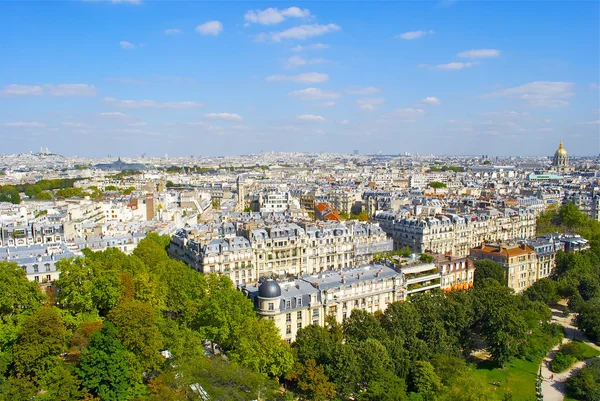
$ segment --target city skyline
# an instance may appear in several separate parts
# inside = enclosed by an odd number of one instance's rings
[[[169,156],[255,154],[265,152],[338,152],[446,154],[505,156],[550,156],[561,139],[570,155],[596,155],[600,152],[599,4],[591,2],[547,3],[454,2],[428,3],[367,3],[257,2],[245,3],[147,2],[133,1],[2,3],[0,9],[7,18],[0,31],[6,56],[0,87],[0,144],[5,154],[37,151],[42,144],[59,154],[98,157],[108,154]]]

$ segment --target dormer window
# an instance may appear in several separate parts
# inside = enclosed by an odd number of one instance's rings
[[[298,307],[302,306],[302,299],[303,298],[299,297],[297,299],[297,305]]]

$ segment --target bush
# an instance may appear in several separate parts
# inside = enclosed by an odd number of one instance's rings
[[[600,400],[600,359],[596,359],[583,368],[577,375],[570,378],[567,382],[567,388],[570,396],[576,399],[584,401],[595,401]]]
[[[556,355],[551,364],[551,368],[552,372],[557,373],[562,372],[566,370],[576,362],[578,362],[576,358],[570,355],[564,354],[559,351]]]

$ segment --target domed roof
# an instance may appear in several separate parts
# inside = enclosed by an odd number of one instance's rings
[[[262,283],[259,287],[258,292],[259,290],[259,296],[263,298],[275,298],[281,296],[281,289],[279,285],[274,279],[268,279]]]
[[[562,141],[561,140],[559,147],[555,153],[555,155],[567,155],[567,151],[564,149]]]

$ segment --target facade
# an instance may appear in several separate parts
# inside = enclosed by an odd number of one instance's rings
[[[457,290],[465,290],[473,287],[475,268],[473,261],[465,257],[459,258],[443,255],[435,255],[435,262],[441,275],[441,291],[446,292]]]
[[[462,257],[469,255],[469,250],[485,241],[494,242],[504,242],[520,238],[535,238],[536,222],[536,211],[529,208],[503,209],[489,209],[481,210],[471,214],[443,214],[425,217],[404,217],[390,222],[388,214],[383,215],[382,227],[394,240],[394,249],[399,249],[409,246],[414,253],[439,253]],[[377,214],[373,220],[377,222],[380,221]]]
[[[252,300],[260,317],[273,320],[280,331],[282,338],[289,342],[294,341],[298,330],[311,324],[325,326],[325,316],[334,316],[339,323],[351,315],[352,310],[359,309],[372,313],[385,310],[390,303],[403,299],[402,275],[389,267],[378,265],[370,265],[358,268],[324,272],[316,275],[305,275],[286,281],[277,281],[268,279],[259,285],[242,286],[241,290]]]
[[[507,286],[520,293],[532,285],[538,278],[538,270],[537,258],[535,250],[526,244],[516,245],[501,245],[487,244],[483,243],[480,247],[476,247],[471,250],[471,256],[473,260],[491,260],[497,263],[503,267],[505,271],[507,280]]]
[[[205,273],[227,274],[237,286],[257,281],[261,277],[280,277],[313,274],[329,270],[339,270],[353,268],[370,262],[374,254],[392,250],[392,242],[378,225],[358,222],[344,223],[337,222],[316,225],[288,223],[272,224],[254,228],[237,229],[232,223],[227,223],[220,228],[218,233],[187,229],[180,230],[173,236],[169,249],[170,256],[183,261],[196,270]],[[235,245],[231,245],[235,237]]]

